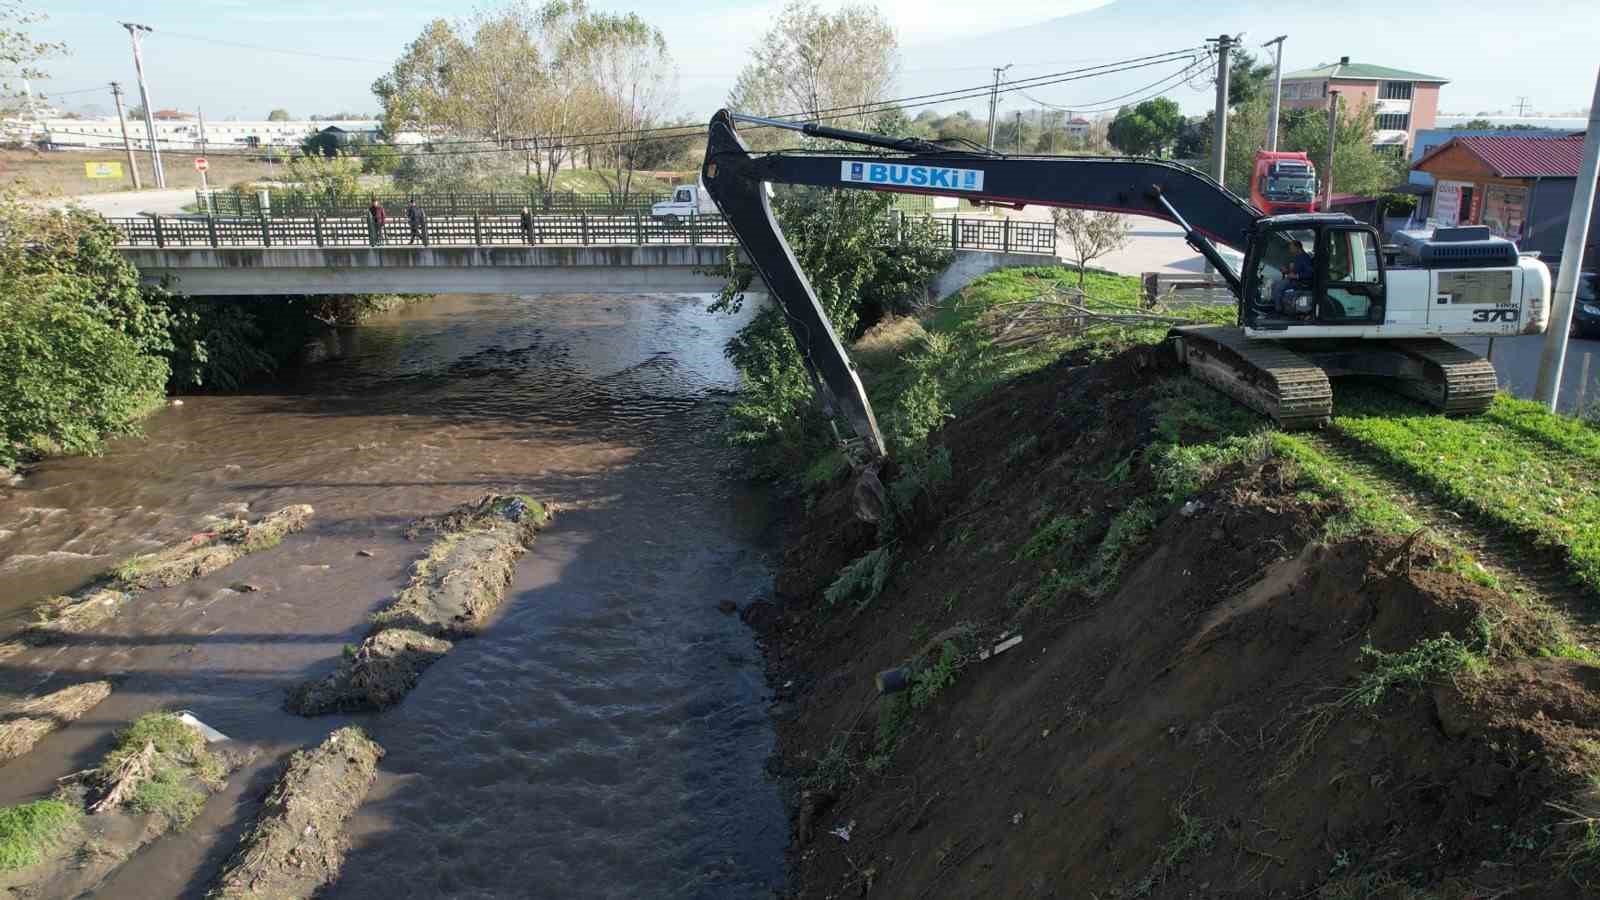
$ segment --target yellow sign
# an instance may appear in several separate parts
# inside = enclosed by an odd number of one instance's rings
[[[100,178],[123,178],[122,164],[118,162],[84,162],[86,177],[93,179]]]

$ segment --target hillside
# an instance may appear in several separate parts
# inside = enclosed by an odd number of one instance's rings
[[[1003,304],[1065,276],[1059,269],[998,273],[973,285],[922,326],[886,326],[865,340],[863,364],[879,405],[904,411],[907,396],[928,389],[926,358],[946,334],[962,337],[931,384],[952,398],[953,417],[886,475],[895,514],[876,526],[855,518],[850,474],[824,466],[785,558],[776,602],[746,611],[763,636],[780,693],[782,769],[795,785],[794,890],[801,897],[1578,897],[1600,884],[1600,668],[1588,646],[1597,574],[1592,537],[1600,432],[1505,398],[1480,420],[1446,420],[1364,385],[1339,385],[1334,426],[1319,434],[1283,434],[1184,375],[1157,344],[1158,329],[1095,329],[1018,349],[997,338]],[[879,697],[874,676],[900,666],[908,689]]]

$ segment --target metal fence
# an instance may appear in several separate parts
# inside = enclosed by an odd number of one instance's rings
[[[391,215],[398,214],[413,200],[430,215],[517,215],[525,206],[537,214],[647,214],[653,204],[670,197],[668,193],[654,192],[631,193],[624,200],[605,193],[549,192],[473,192],[412,194],[394,191],[330,195],[318,192],[289,190],[267,190],[267,204],[263,206],[258,192],[235,190],[196,191],[197,209],[220,216],[256,216],[265,213],[272,217],[335,216],[362,216],[375,200]]]
[[[642,215],[533,215],[530,229],[524,231],[517,215],[468,215],[433,215],[414,231],[403,215],[389,218],[380,231],[366,215],[322,216],[149,216],[106,220],[122,234],[118,245],[130,247],[326,247],[402,245],[444,246],[705,244],[730,246],[737,238],[722,216],[708,215],[668,219]],[[993,219],[927,218],[894,213],[883,222],[885,244],[899,243],[910,230],[922,229],[953,249],[1055,253],[1055,231],[1051,224]]]

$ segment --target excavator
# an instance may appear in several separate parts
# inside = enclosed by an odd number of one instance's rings
[[[1034,204],[1141,215],[1175,223],[1236,297],[1237,325],[1176,327],[1168,337],[1178,358],[1192,374],[1288,429],[1321,427],[1332,415],[1331,376],[1362,375],[1385,377],[1396,389],[1453,416],[1485,411],[1498,387],[1495,371],[1486,359],[1446,341],[1450,337],[1541,334],[1549,318],[1551,277],[1545,264],[1483,228],[1438,229],[1427,239],[1408,242],[1388,263],[1376,229],[1347,215],[1323,213],[1266,215],[1210,178],[1179,163],[1143,158],[1002,155],[981,147],[955,147],[822,125],[744,115],[721,110],[711,120],[701,178],[790,327],[827,415],[847,420],[865,463],[886,458],[886,448],[861,381],[772,213],[771,184],[942,195],[1013,207]],[[736,129],[740,123],[793,130],[819,140],[861,146],[859,153],[824,147],[753,154]],[[1217,250],[1220,243],[1244,254],[1238,271]]]

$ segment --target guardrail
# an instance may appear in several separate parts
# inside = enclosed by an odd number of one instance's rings
[[[517,215],[432,215],[414,232],[403,216],[388,219],[380,231],[366,215],[289,217],[157,216],[106,219],[107,223],[120,231],[119,247],[339,247],[400,245],[443,246],[709,244],[730,245],[737,241],[731,228],[719,214],[668,219],[642,215],[606,216],[532,216],[531,228],[524,230]],[[883,222],[885,243],[900,241],[908,229],[927,229],[954,250],[1055,253],[1055,232],[1051,224],[1007,220],[916,217],[897,212]]]

